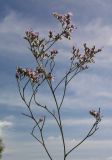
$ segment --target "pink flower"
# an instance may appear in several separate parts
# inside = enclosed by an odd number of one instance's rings
[[[99,111],[92,110],[89,112],[97,121],[101,121],[101,118],[100,109],[99,107]]]

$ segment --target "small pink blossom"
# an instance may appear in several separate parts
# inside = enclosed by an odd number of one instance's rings
[[[47,79],[51,81],[54,81],[54,77],[50,72],[47,76]]]
[[[88,112],[98,121],[101,121],[101,118],[100,109],[99,107],[99,111],[92,110]]]

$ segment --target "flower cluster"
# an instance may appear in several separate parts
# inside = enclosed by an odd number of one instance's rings
[[[54,32],[50,31],[49,30],[48,36],[51,41],[54,40],[52,41],[57,41],[62,39],[62,32],[61,34],[57,33],[56,35],[52,33]]]
[[[73,23],[72,25],[71,22],[71,15],[73,14],[69,13],[64,15],[62,15],[58,13],[53,13],[53,14],[60,22],[61,23],[64,30],[62,33],[62,37],[63,36],[68,39],[71,39],[71,32],[73,31],[74,27]],[[50,35],[51,38],[52,36],[52,32],[51,31],[49,35]]]
[[[44,51],[45,47],[47,43],[45,45],[45,39],[40,39],[39,37],[39,33],[36,33],[31,30],[27,31],[26,32],[26,36],[24,37],[30,44],[31,48],[30,48],[32,52],[36,59],[40,58],[41,60],[44,59],[49,58],[54,59],[54,58],[58,52],[56,49],[52,50],[50,53],[50,54]],[[49,37],[53,39],[59,39],[58,38],[57,36],[59,35],[57,35],[55,36],[53,35],[52,31],[49,31]],[[53,36],[54,36],[56,38],[53,38]]]
[[[58,53],[59,52],[55,49],[53,49],[50,53],[50,58],[53,59],[54,59],[54,58]]]
[[[23,77],[27,77],[30,78],[33,83],[38,83],[41,78],[42,80],[45,76],[47,80],[48,78],[49,81],[54,80],[54,76],[50,73],[45,73],[45,72],[42,68],[38,68],[34,71],[31,69],[25,68],[27,69],[23,68],[17,67],[16,72],[16,78],[18,79]]]
[[[41,77],[42,79],[43,77],[43,70],[41,68],[37,70],[34,71],[31,69],[26,68],[28,69],[22,69],[24,68],[17,67],[16,74],[16,78],[19,79],[21,77],[26,77],[30,78],[33,83],[37,83]]]
[[[46,40],[39,37],[39,33],[35,32],[34,33],[31,29],[25,32],[25,34],[26,34],[24,38],[29,42],[32,47],[42,47],[43,49],[44,45],[44,41]]]
[[[79,61],[74,63],[76,64],[74,65],[76,65],[82,69],[88,68],[87,64],[90,63],[94,63],[94,59],[95,55],[99,52],[101,52],[101,49],[98,49],[96,50],[94,45],[92,48],[88,48],[86,45],[86,42],[84,45],[84,54],[83,55],[81,54],[79,49],[76,49],[73,45],[73,49],[72,52],[73,56],[71,58],[72,61],[76,60],[75,59]]]
[[[91,116],[92,115],[97,121],[101,121],[101,118],[100,107],[98,112],[94,110],[92,110],[89,112]]]

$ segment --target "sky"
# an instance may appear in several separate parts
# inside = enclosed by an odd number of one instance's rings
[[[19,95],[15,75],[16,66],[29,67],[35,67],[35,61],[28,48],[29,46],[23,38],[27,29],[32,28],[35,32],[39,32],[43,37],[47,35],[49,30],[58,31],[59,25],[56,19],[52,15],[53,12],[57,12],[63,14],[70,12],[73,13],[72,21],[78,29],[74,31],[71,41],[67,40],[64,40],[57,45],[59,52],[57,56],[57,62],[58,64],[54,82],[55,84],[63,73],[71,53],[71,49],[73,45],[82,49],[84,43],[91,47],[94,45],[98,48],[102,48],[102,52],[97,55],[96,58],[95,63],[90,65],[89,69],[77,75],[74,80],[72,80],[68,87],[67,94],[63,106],[62,112],[63,124],[66,137],[66,143],[69,149],[70,148],[84,137],[94,121],[94,117],[90,116],[89,111],[93,109],[97,110],[100,106],[103,117],[98,130],[93,136],[88,139],[71,154],[68,158],[68,160],[112,160],[112,19],[111,21],[112,13],[112,0],[42,0],[0,0],[0,136],[3,140],[5,147],[2,159],[5,160],[43,160],[48,158],[42,147],[38,143],[30,134],[33,124],[31,120],[21,114],[27,110]],[[62,160],[62,152],[61,139],[57,127],[51,118],[47,114],[47,126],[45,129],[46,142],[49,150],[52,154],[54,159]],[[45,88],[39,96],[41,102],[47,103],[51,107],[53,104],[48,92]],[[38,117],[42,113],[38,112],[34,106],[34,110]]]

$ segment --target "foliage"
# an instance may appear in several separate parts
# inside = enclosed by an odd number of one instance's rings
[[[2,139],[0,139],[0,158],[1,160],[3,149],[4,151],[4,146],[2,142]]]
[[[63,73],[63,75],[61,79],[57,82],[55,82],[55,86],[53,83],[54,75],[56,76],[54,72],[55,64],[56,60],[55,60],[57,55],[59,55],[59,51],[58,50],[53,48],[54,44],[61,41],[64,38],[70,40],[71,38],[72,31],[76,29],[72,23],[71,22],[71,18],[72,14],[70,13],[63,15],[57,13],[53,13],[54,17],[60,22],[62,31],[56,34],[55,34],[51,31],[49,31],[48,36],[48,38],[41,38],[39,33],[36,33],[31,30],[26,31],[25,38],[29,44],[32,55],[33,55],[36,62],[36,66],[35,69],[29,68],[27,68],[17,67],[16,73],[16,77],[19,91],[20,95],[26,106],[28,110],[28,113],[22,113],[26,116],[31,119],[34,123],[33,130],[32,128],[31,134],[43,147],[49,158],[51,160],[53,159],[51,154],[46,145],[44,133],[44,131],[46,123],[45,123],[47,120],[45,114],[44,116],[36,117],[35,113],[33,111],[32,106],[32,102],[35,104],[38,110],[41,109],[45,111],[56,121],[57,126],[59,129],[62,140],[63,146],[63,151],[64,155],[63,159],[65,160],[72,151],[80,145],[88,138],[94,134],[97,131],[99,122],[101,121],[101,118],[100,107],[98,111],[91,110],[90,113],[95,119],[95,121],[85,137],[77,144],[73,144],[75,145],[67,151],[66,145],[66,141],[63,128],[62,112],[61,108],[63,107],[63,104],[66,92],[68,85],[73,78],[79,73],[83,71],[88,69],[90,63],[94,63],[94,59],[97,53],[98,53],[102,50],[100,49],[96,49],[96,47],[89,48],[86,43],[83,46],[83,54],[81,54],[79,49],[74,46],[72,48],[71,58],[68,60],[69,66],[65,73]],[[52,95],[53,100],[55,104],[53,111],[52,111],[48,105],[46,105],[39,101],[38,96],[43,84],[44,84],[44,87],[48,87],[49,91]],[[64,85],[63,89],[61,89],[61,101],[59,101],[56,92],[63,83]],[[26,95],[28,87],[29,88],[30,88],[32,93],[31,94],[30,98],[28,99]],[[34,133],[38,128],[38,136]]]

